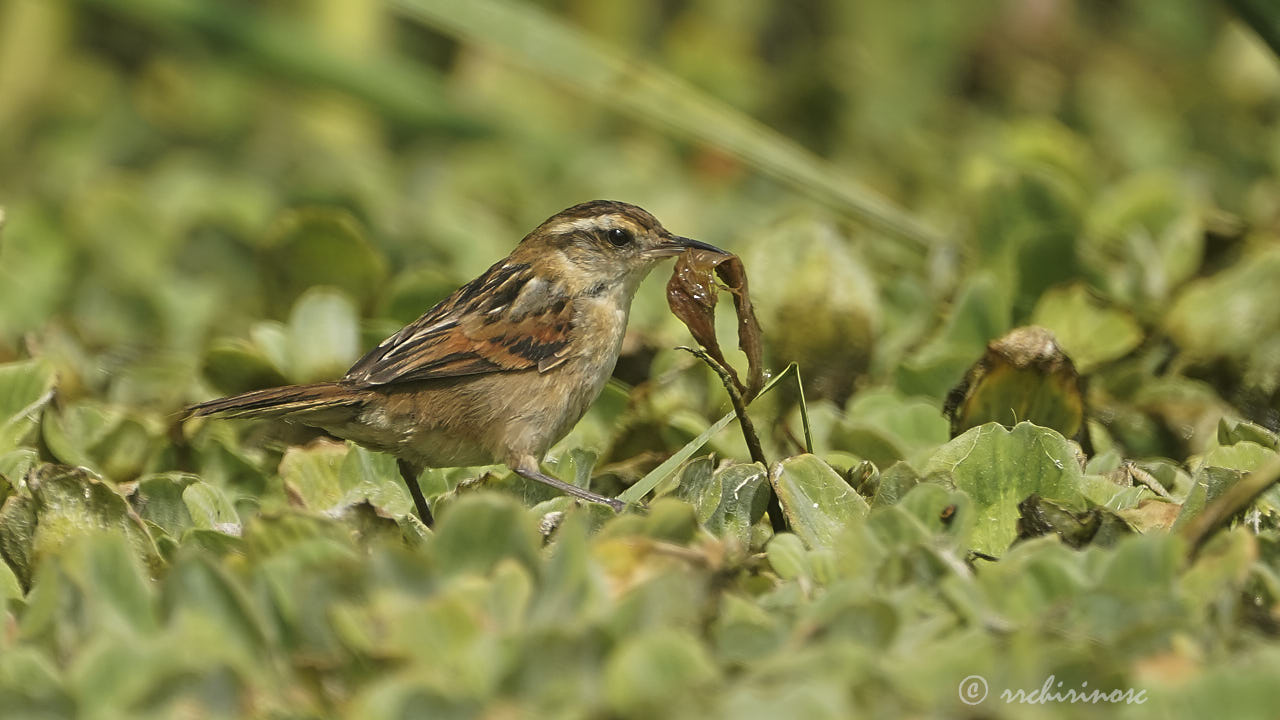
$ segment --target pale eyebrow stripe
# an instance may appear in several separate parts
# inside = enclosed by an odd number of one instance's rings
[[[642,229],[633,221],[624,215],[618,214],[611,214],[587,218],[580,218],[558,222],[546,229],[549,234],[561,234],[566,232],[591,230],[601,227],[625,227],[632,230]]]

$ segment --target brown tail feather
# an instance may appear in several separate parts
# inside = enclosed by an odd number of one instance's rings
[[[345,406],[357,405],[364,401],[361,391],[335,383],[318,383],[307,385],[296,385],[253,391],[233,396],[221,398],[191,406],[185,410],[185,417],[214,416],[237,418],[275,417]]]

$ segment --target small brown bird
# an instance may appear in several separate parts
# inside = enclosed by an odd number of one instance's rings
[[[593,201],[573,206],[551,217],[527,235],[509,255],[362,357],[339,381],[265,389],[210,401],[187,408],[188,415],[236,418],[280,418],[320,428],[371,449],[395,455],[422,519],[430,523],[430,512],[416,480],[423,468],[504,463],[519,475],[583,499],[621,509],[622,503],[542,474],[539,464],[545,452],[575,425],[601,391],[617,363],[632,300],[640,282],[659,261],[694,248],[724,253],[713,246],[669,233],[648,211],[623,202]]]

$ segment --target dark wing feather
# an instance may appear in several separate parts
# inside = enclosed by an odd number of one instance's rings
[[[499,263],[369,352],[349,370],[342,382],[362,386],[370,386],[498,372],[533,369],[546,370],[563,360],[572,329],[572,309],[567,299],[550,295],[540,296],[535,303],[516,312],[517,300],[533,278],[528,264]]]

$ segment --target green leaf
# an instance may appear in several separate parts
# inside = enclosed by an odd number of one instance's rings
[[[136,477],[146,469],[158,447],[158,439],[153,431],[114,405],[85,401],[51,412],[45,413],[42,426],[43,439],[56,459],[65,464],[86,467],[117,482],[123,482]]]
[[[776,650],[785,639],[785,624],[754,603],[732,594],[724,594],[711,631],[715,649],[720,658],[731,663],[749,663]]]
[[[304,567],[326,558],[347,560],[354,556],[354,532],[334,517],[288,507],[252,516],[245,524],[244,537],[247,553],[260,561],[282,557],[281,565],[299,571]]]
[[[941,399],[964,375],[967,368],[984,352],[987,342],[1005,333],[1011,325],[1011,300],[992,273],[983,272],[971,276],[959,291],[943,327],[926,345],[895,368],[897,387],[906,395],[922,395]]]
[[[22,584],[17,576],[6,562],[0,562],[0,603],[6,603],[6,601],[13,599],[20,599],[23,595],[23,589]],[[0,521],[4,520],[4,514],[0,510]],[[0,560],[4,560],[1,555]]]
[[[1203,511],[1206,505],[1215,500],[1241,479],[1242,475],[1241,471],[1230,468],[1205,466],[1197,469],[1193,476],[1193,485],[1182,505],[1182,509],[1173,525],[1172,530],[1177,530]]]
[[[492,493],[472,493],[459,498],[448,506],[438,519],[435,535],[430,547],[442,573],[449,575],[465,572],[486,573],[505,558],[511,558],[533,571],[541,565],[538,550],[540,538],[534,519],[526,509],[516,501],[504,496]]]
[[[305,507],[319,511],[329,511],[341,506],[350,488],[340,476],[340,469],[349,451],[347,445],[329,442],[322,442],[303,447],[290,447],[285,453],[281,461],[279,470],[281,479],[288,491],[302,502]]]
[[[193,527],[199,530],[210,530],[226,534],[239,535],[241,530],[240,520],[234,507],[218,487],[204,482],[197,482],[186,487],[182,494],[182,500],[188,511]]]
[[[256,322],[250,327],[249,333],[255,352],[262,355],[265,360],[274,367],[281,369],[282,373],[287,374],[292,365],[291,348],[291,338],[288,327],[284,323],[268,320]]]
[[[66,230],[61,221],[66,216],[51,208],[46,209],[26,203],[27,212],[19,213],[12,205],[7,230],[2,241],[4,261],[0,265],[0,337],[16,338],[26,333],[38,330],[65,304],[68,291],[75,286],[77,256],[73,245],[67,241]],[[38,10],[45,20],[35,22],[33,40],[63,21],[62,12],[56,8]],[[12,32],[21,32],[17,21],[24,13],[10,13],[5,19]]]
[[[343,292],[327,288],[314,288],[304,292],[293,306],[287,326],[288,338],[288,375],[293,381],[303,383],[340,377],[360,354],[359,315],[354,305]]]
[[[887,650],[900,629],[901,621],[893,606],[885,600],[867,596],[865,590],[846,584],[831,588],[811,606],[806,609],[805,624],[814,627],[815,632],[879,650]]]
[[[709,531],[723,538],[733,538],[744,547],[750,545],[752,525],[764,515],[768,499],[768,471],[760,464],[738,464],[728,466],[717,471],[715,484],[720,488],[721,498],[714,512],[704,523]]]
[[[1230,446],[1243,441],[1249,441],[1273,450],[1280,450],[1280,435],[1254,423],[1246,421],[1233,421],[1223,417],[1219,422],[1217,433],[1217,443],[1221,446]]]
[[[1218,467],[1236,470],[1243,472],[1249,472],[1256,469],[1277,454],[1275,450],[1251,441],[1241,441],[1232,445],[1215,447],[1204,454],[1194,466],[1199,467]]]
[[[1084,284],[1074,283],[1064,287],[1051,289],[1039,297],[1030,323],[1050,330],[1081,373],[1087,373],[1103,363],[1123,357],[1139,345],[1143,338],[1143,332],[1134,318],[1126,312],[1108,307],[1094,298]]]
[[[25,448],[20,448],[0,455],[0,475],[7,477],[10,484],[16,483],[18,479],[26,476],[29,471],[39,463],[39,453],[33,449]]]
[[[43,424],[43,439],[55,458],[63,463],[91,468],[101,471],[92,449],[103,443],[122,422],[122,414],[117,410],[97,404],[80,403],[46,415]]]
[[[95,3],[155,29],[159,37],[170,37],[165,31],[181,26],[185,31],[170,38],[180,47],[191,31],[197,31],[210,42],[220,38],[236,44],[239,61],[246,62],[251,73],[264,72],[278,81],[335,91],[367,103],[392,120],[437,131],[473,134],[484,131],[481,121],[457,110],[445,98],[446,90],[440,78],[419,63],[385,52],[363,52],[318,29],[270,12],[246,11],[228,16],[215,4],[197,2],[90,0]]]
[[[183,500],[185,491],[191,486],[199,482],[199,478],[190,474],[178,472],[169,472],[147,476],[139,480],[136,488],[129,498],[130,505],[142,519],[158,526],[172,538],[181,538],[182,534],[193,525],[191,513]]]
[[[368,450],[359,446],[349,445],[349,451],[339,467],[339,484],[347,489],[344,501],[348,503],[365,500],[380,511],[395,516],[407,516],[413,511],[413,504],[393,456]]]
[[[895,505],[905,495],[913,488],[922,482],[922,478],[911,466],[904,462],[896,462],[879,475],[874,494],[870,503],[872,507]]]
[[[1214,275],[1189,282],[1164,316],[1164,326],[1178,346],[1193,357],[1208,359],[1224,357],[1240,361],[1249,359],[1268,346],[1259,339],[1275,336],[1280,330],[1280,287],[1273,280],[1280,275],[1280,251],[1273,249],[1253,255]]]
[[[71,543],[70,550],[63,558],[63,564],[69,574],[84,590],[87,602],[96,616],[94,622],[98,627],[110,628],[112,632],[124,630],[143,635],[153,631],[159,626],[154,601],[154,589],[146,572],[140,563],[134,542],[126,532],[112,529],[105,532],[90,532],[75,538]]]
[[[593,470],[598,459],[598,452],[581,448],[572,448],[559,456],[551,465],[554,476],[565,478],[567,482],[581,488],[589,488]]]
[[[716,668],[703,647],[692,637],[673,629],[664,628],[657,631],[635,635],[626,639],[609,657],[604,672],[605,695],[612,710],[628,717],[650,717],[683,707],[688,708],[685,703],[695,698],[694,692],[711,684],[718,676]]]
[[[589,519],[587,513],[580,511],[570,511],[556,533],[556,540],[536,596],[529,611],[530,621],[536,625],[553,627],[574,622],[588,615],[589,611],[603,600],[602,589],[590,566],[588,541]]]
[[[346,298],[353,298],[361,307],[369,307],[381,291],[386,272],[385,261],[369,242],[363,225],[347,210],[330,207],[304,207],[286,211],[276,219],[266,239],[264,262],[266,289],[277,308],[294,307],[293,316],[333,310],[359,317]],[[314,286],[330,286],[330,290],[323,291],[318,307],[298,310],[303,298]],[[308,330],[326,330],[323,316],[315,320],[307,319]],[[348,329],[343,326],[339,331],[345,341]],[[342,301],[333,300],[333,296],[342,297]]]
[[[106,530],[122,532],[129,540],[135,553],[151,567],[160,563],[158,551],[143,522],[121,495],[83,468],[47,464],[36,468],[27,480],[36,506],[37,522],[32,540],[32,553],[37,563],[40,558],[53,554],[82,535]]]
[[[1115,513],[1096,505],[1083,512],[1076,512],[1060,503],[1042,498],[1034,493],[1019,504],[1020,517],[1018,521],[1019,539],[1025,539],[1051,534],[1055,535],[1070,547],[1080,548],[1090,543],[1105,547],[1113,544],[1121,537],[1134,531]]]
[[[683,545],[690,543],[697,534],[699,524],[694,507],[687,503],[673,498],[658,498],[648,506],[648,513],[643,522],[641,529],[644,535],[656,539]]]
[[[1191,276],[1201,263],[1205,233],[1199,202],[1183,179],[1171,173],[1149,173],[1133,175],[1119,183],[1093,205],[1085,232],[1078,242],[1077,250],[1080,260],[1108,295],[1121,303],[1143,310],[1153,310],[1170,297],[1174,289]]]
[[[923,452],[949,440],[948,421],[939,410],[936,403],[918,398],[906,398],[890,390],[873,390],[858,395],[851,401],[846,411],[846,420],[833,439],[841,449],[846,449],[875,463],[878,467],[886,468],[901,460],[913,461]]]
[[[981,187],[975,210],[977,226],[974,235],[979,254],[978,266],[993,269],[1001,276],[1001,284],[1012,289],[1011,296],[1019,313],[1025,313],[1043,289],[1079,274],[1074,248],[1082,223],[1085,194],[1080,182],[1082,169],[1071,165],[1084,162],[1090,147],[1062,127],[1033,121],[1011,127],[1009,142],[999,147],[1000,152],[1018,155],[1012,159],[1016,167],[995,167]],[[1069,160],[1063,157],[1074,149],[1083,151]]]
[[[284,385],[288,382],[281,368],[274,363],[259,346],[242,339],[235,338],[216,341],[205,354],[202,363],[203,376],[221,393],[234,394],[251,390]]]
[[[18,714],[24,711],[32,718],[62,718],[74,716],[78,712],[75,700],[65,687],[65,681],[59,669],[46,653],[31,645],[19,645],[0,652],[0,699],[8,712]]]
[[[779,533],[771,539],[766,549],[766,555],[771,566],[778,575],[785,580],[812,577],[812,572],[808,559],[808,552],[805,548],[804,542],[796,535],[789,533]]]
[[[977,580],[992,608],[1009,621],[1018,623],[1034,621],[1052,608],[1065,606],[1075,601],[1088,586],[1090,580],[1081,564],[1081,557],[1056,539],[1040,538],[1012,546],[999,562],[984,567],[977,575]]]
[[[877,275],[858,248],[833,229],[829,219],[819,216],[801,216],[756,229],[741,256],[746,268],[767,268],[766,272],[751,271],[750,294],[762,325],[770,329],[770,346],[787,349],[785,357],[798,363],[806,384],[820,397],[842,400],[850,394],[855,379],[868,368],[882,318]],[[778,246],[788,247],[788,253],[777,253]],[[802,423],[808,409],[800,405]]]
[[[682,469],[678,476],[678,484],[674,492],[675,496],[693,506],[699,523],[706,524],[719,506],[723,495],[718,474],[714,472],[714,462],[711,456],[690,460]]]
[[[792,529],[810,547],[828,547],[849,524],[867,515],[870,506],[837,473],[816,456],[806,454],[785,459],[775,465],[769,477]]]
[[[49,365],[39,359],[0,365],[0,454],[6,453],[22,444],[38,424],[41,412],[52,396],[55,376]]]
[[[1184,596],[1206,609],[1214,602],[1231,602],[1234,597],[1243,592],[1254,565],[1256,545],[1247,529],[1237,528],[1223,533],[1209,541],[1197,555],[1194,564],[1179,577],[1178,586]]]
[[[996,555],[1003,553],[1017,536],[1018,504],[1033,493],[1055,500],[1078,501],[1082,471],[1072,445],[1056,431],[1023,422],[1009,430],[998,424],[991,423],[971,429],[940,448],[926,466],[925,473],[946,472],[951,473],[957,488],[966,492],[974,501],[976,516],[982,519],[973,530],[972,541],[974,550]]]
[[[0,508],[0,555],[24,588],[29,588],[35,572],[35,566],[33,550],[37,519],[37,506],[35,500],[23,495],[11,495]]]
[[[226,655],[228,651],[250,657],[260,654],[272,642],[275,629],[245,588],[232,574],[221,568],[210,555],[191,553],[180,556],[161,587],[161,605],[173,624],[210,623],[215,633],[208,639],[218,646],[202,650],[214,656]]]
[[[709,427],[636,483],[619,495],[618,499],[626,503],[638,502],[643,496],[656,487],[684,462],[705,445],[708,440],[736,418],[735,412],[729,412]]]
[[[927,529],[938,534],[945,534],[953,539],[957,546],[967,550],[969,536],[979,519],[972,500],[964,491],[950,490],[937,483],[923,482],[913,486],[896,505],[915,517]]]

